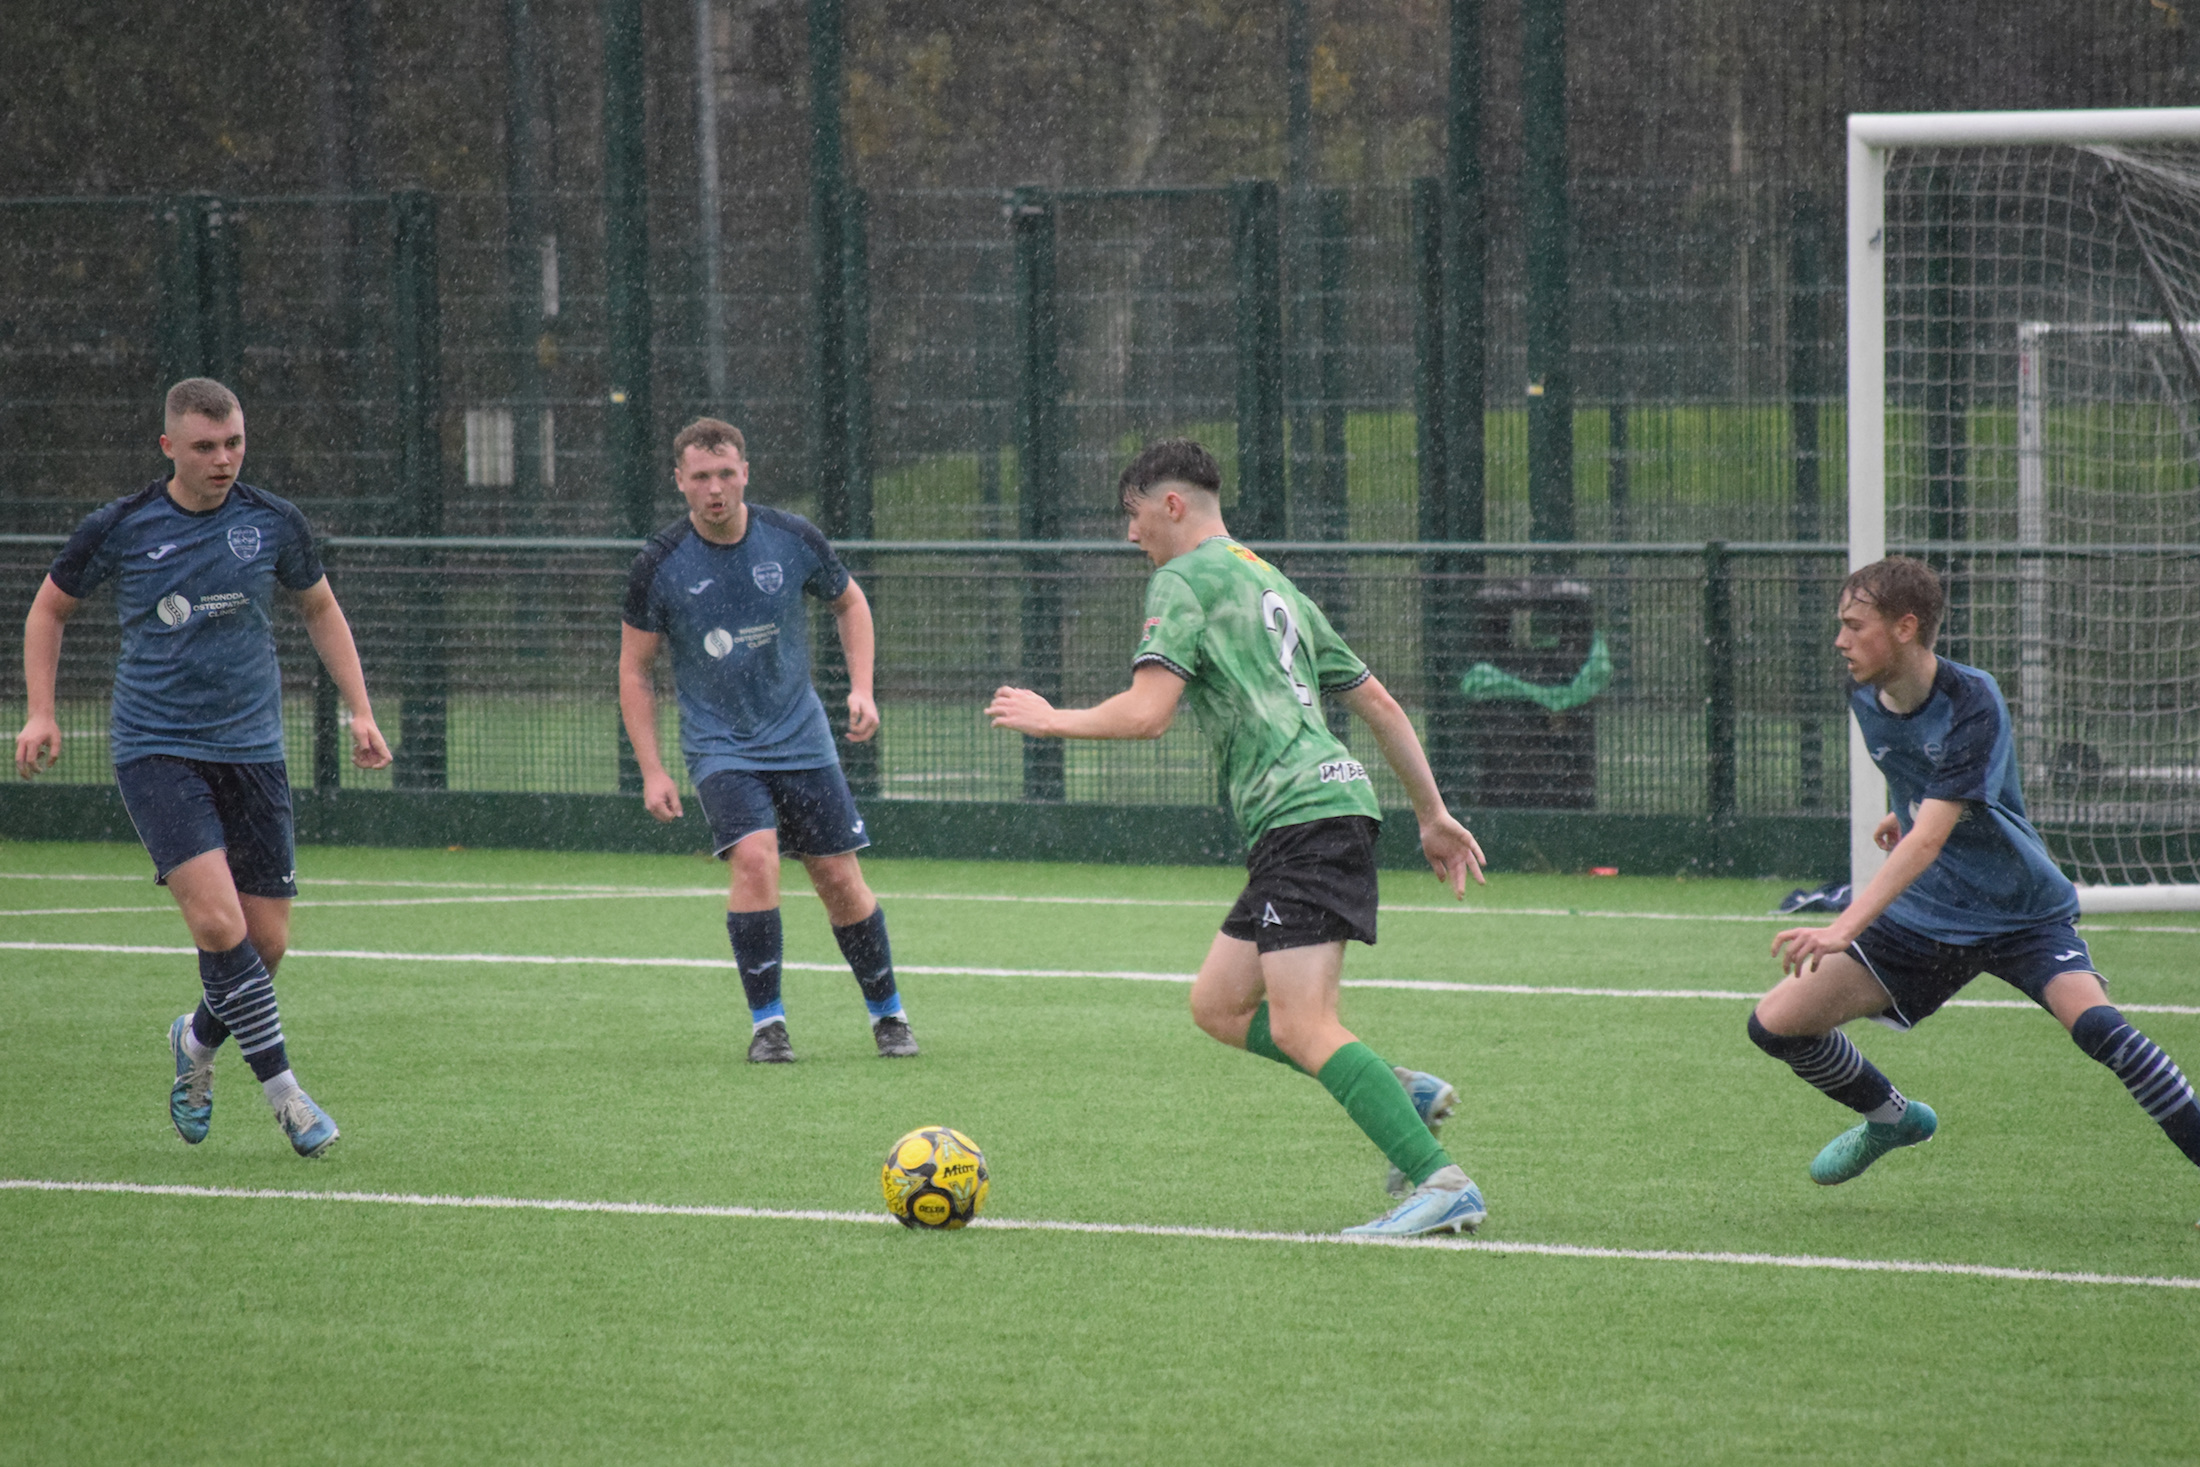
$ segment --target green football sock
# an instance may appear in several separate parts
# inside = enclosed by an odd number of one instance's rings
[[[1317,1079],[1345,1109],[1354,1121],[1396,1167],[1419,1185],[1440,1169],[1455,1164],[1423,1122],[1391,1067],[1360,1042],[1355,1041],[1340,1047],[1322,1067]]]
[[[1268,1004],[1264,999],[1256,1009],[1249,1023],[1245,1046],[1247,1051],[1287,1066],[1303,1074],[1303,1069],[1275,1044],[1270,1027]]]

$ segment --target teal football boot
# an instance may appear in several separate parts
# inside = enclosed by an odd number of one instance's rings
[[[1911,1099],[1901,1117],[1893,1123],[1863,1122],[1828,1143],[1812,1161],[1809,1170],[1812,1181],[1824,1186],[1838,1185],[1859,1176],[1877,1160],[1894,1149],[1921,1144],[1931,1139],[1937,1131],[1937,1116],[1930,1107]]]
[[[170,1098],[170,1116],[175,1129],[185,1144],[197,1145],[209,1134],[211,1112],[211,1088],[213,1080],[213,1056],[210,1051],[203,1060],[193,1060],[184,1038],[194,1015],[187,1013],[173,1023],[168,1034],[175,1071]]]

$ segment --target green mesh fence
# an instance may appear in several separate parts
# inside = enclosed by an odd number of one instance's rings
[[[1317,601],[1427,733],[1446,720],[1457,755],[1438,761],[1448,796],[1465,808],[1572,808],[1624,814],[1773,814],[1835,809],[1845,797],[1846,737],[1830,628],[1837,555],[1611,546],[1556,572],[1519,554],[1433,558],[1405,546],[1306,546],[1270,552]],[[571,793],[620,790],[622,761],[615,689],[619,611],[632,544],[587,541],[574,548],[516,548],[512,542],[336,542],[328,546],[331,576],[358,639],[379,721],[399,756],[392,770],[364,773],[343,760],[342,716],[294,617],[280,617],[290,764],[297,784]],[[1033,748],[1060,757],[1060,797],[1076,803],[1206,805],[1217,800],[1216,774],[1204,741],[1187,717],[1157,743],[1036,744],[991,729],[980,710],[1001,683],[1056,685],[1070,705],[1092,704],[1126,685],[1149,566],[1134,550],[1084,541],[1049,549],[1041,562],[1026,543],[987,547],[872,544],[849,549],[879,627],[877,695],[885,718],[875,757],[850,762],[863,794],[926,800],[1011,800],[1028,793]],[[84,784],[110,780],[103,734],[117,638],[110,601],[95,593],[69,625],[58,692],[65,755],[50,779]],[[1610,682],[1584,705],[1556,713],[1516,700],[1467,702],[1459,679],[1482,662],[1538,685],[1563,685],[1579,673],[1600,640],[1610,660]],[[19,618],[54,547],[20,541],[0,548],[6,615]],[[821,689],[838,722],[842,709],[830,616],[815,615]],[[1337,716],[1391,807],[1404,802],[1361,727]],[[677,770],[678,712],[667,691],[659,704],[664,756]],[[1043,581],[1056,628],[1034,635],[1032,587]]]

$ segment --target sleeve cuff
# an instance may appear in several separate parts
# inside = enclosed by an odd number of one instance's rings
[[[1162,667],[1187,682],[1193,680],[1194,674],[1162,654],[1149,652],[1135,657],[1132,664],[1133,670],[1146,665],[1154,665]]]

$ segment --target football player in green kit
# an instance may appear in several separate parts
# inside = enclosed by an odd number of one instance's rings
[[[1474,1230],[1487,1216],[1483,1195],[1435,1138],[1457,1095],[1441,1078],[1387,1065],[1338,1022],[1338,991],[1345,941],[1376,939],[1377,889],[1374,849],[1380,814],[1366,770],[1327,729],[1319,696],[1337,696],[1367,724],[1414,806],[1425,855],[1459,897],[1469,874],[1482,881],[1483,855],[1473,836],[1448,813],[1408,716],[1334,631],[1322,612],[1276,569],[1230,537],[1221,517],[1219,467],[1206,449],[1185,439],[1146,447],[1123,472],[1119,488],[1131,538],[1155,564],[1129,689],[1088,710],[1058,709],[1032,691],[1002,686],[987,709],[995,726],[1042,738],[1157,739],[1187,698],[1225,773],[1232,807],[1249,844],[1248,884],[1224,922],[1193,984],[1192,1016],[1214,1038],[1315,1076],[1392,1163],[1391,1191],[1402,1203],[1349,1234],[1386,1238]]]

